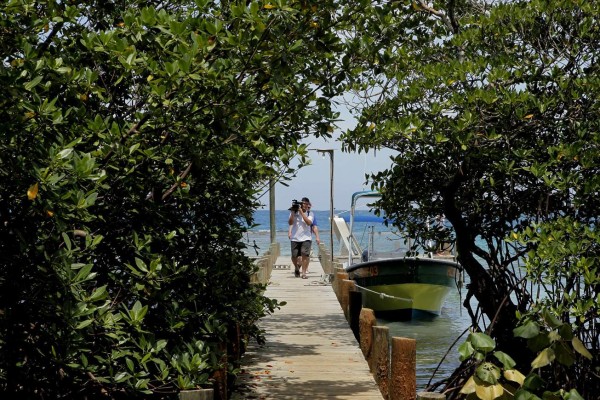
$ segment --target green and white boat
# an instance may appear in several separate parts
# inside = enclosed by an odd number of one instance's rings
[[[355,192],[352,196],[349,233],[345,243],[348,247],[348,262],[345,269],[351,279],[355,281],[358,288],[362,294],[363,307],[374,310],[377,317],[389,320],[409,320],[415,318],[426,318],[440,315],[444,301],[452,289],[456,290],[460,276],[461,268],[452,255],[437,255],[430,252],[421,257],[401,255],[380,254],[374,256],[375,252],[371,249],[363,255],[352,233],[356,201],[363,197],[377,197],[381,195],[376,191]],[[335,223],[338,233],[345,229],[340,226],[343,219],[338,219]]]
[[[367,261],[354,264],[346,268],[349,278],[355,281],[357,286],[362,293],[363,307],[373,309],[377,317],[390,320],[405,320],[439,315],[444,301],[450,291],[456,288],[456,283],[459,278],[459,264],[453,261],[429,258],[404,257],[398,258]]]

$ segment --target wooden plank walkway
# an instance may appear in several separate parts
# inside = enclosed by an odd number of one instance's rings
[[[295,278],[289,257],[278,257],[266,293],[267,297],[288,303],[280,309],[261,320],[260,327],[266,331],[266,345],[260,346],[253,340],[242,359],[243,372],[238,378],[232,399],[379,399],[383,398],[349,326],[331,286],[321,280],[323,273],[319,260],[310,260],[308,279]]]

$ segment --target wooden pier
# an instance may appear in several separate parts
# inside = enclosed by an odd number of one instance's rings
[[[252,340],[242,360],[242,372],[238,378],[232,399],[279,399],[383,399],[382,395],[370,371],[369,367],[349,326],[331,285],[326,282],[320,263],[316,260],[312,260],[309,267],[308,279],[295,278],[289,257],[277,257],[266,293],[267,297],[288,303],[260,321],[260,327],[266,331],[266,342],[262,347]]]

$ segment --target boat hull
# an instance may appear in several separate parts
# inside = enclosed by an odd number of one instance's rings
[[[448,260],[406,257],[393,259],[377,260],[354,264],[346,269],[350,279],[354,280],[362,294],[363,307],[373,309],[377,317],[392,320],[406,320],[414,318],[428,318],[439,315],[444,301],[450,291],[455,288],[459,270],[459,264]]]

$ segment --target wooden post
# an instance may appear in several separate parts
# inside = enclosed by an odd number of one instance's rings
[[[178,396],[179,400],[214,400],[214,393],[213,389],[200,389],[196,390],[184,390],[180,391]]]
[[[354,335],[358,343],[360,343],[360,332],[359,328],[360,324],[360,315],[362,308],[362,293],[359,291],[353,291],[349,293],[349,310],[348,314],[349,324]]]
[[[414,400],[416,391],[416,340],[408,338],[394,337],[392,340],[391,363],[390,400]]]
[[[261,283],[265,283],[265,278],[264,280],[265,275],[266,265],[266,259],[263,255],[258,261],[259,268],[258,275],[258,282]]]
[[[340,302],[341,304],[341,294],[342,284],[341,284],[343,280],[348,279],[348,274],[345,272],[338,272],[334,281],[333,287],[339,303]]]
[[[344,267],[343,269],[343,264],[338,262],[334,262],[332,266],[333,270],[334,273],[341,272],[345,272]]]
[[[417,393],[417,400],[446,400],[446,396],[445,395],[441,393],[424,392],[421,392]]]
[[[335,281],[337,278],[337,274],[340,273],[346,273],[344,268],[339,264],[335,263],[337,264],[333,267],[333,280],[332,284],[333,286],[336,282]],[[347,279],[347,278],[348,277],[344,278]]]
[[[213,395],[215,400],[227,400],[228,394],[227,380],[228,372],[228,363],[227,344],[221,342],[218,347],[221,354],[221,359],[220,365],[224,366],[221,369],[214,371],[212,375],[213,385],[214,390]]]
[[[263,282],[265,284],[267,284],[270,278],[270,262],[271,258],[270,256],[266,256],[264,257]]]
[[[332,275],[334,273],[333,268],[333,266],[331,260],[331,255],[325,244],[322,241],[319,245],[319,257],[320,261],[324,274],[328,275]]]
[[[230,361],[236,363],[240,360],[242,355],[241,342],[241,332],[239,323],[232,324],[234,325],[229,325],[227,331],[228,340],[227,345],[227,353]]]
[[[271,256],[266,255],[268,256],[264,256],[263,278],[263,282],[261,283],[267,284],[269,280],[270,276],[270,270],[269,272]]]
[[[355,290],[356,286],[355,281],[346,279],[342,281],[342,288],[340,298],[340,303],[345,317],[348,322],[349,320],[349,293]]]
[[[273,263],[275,263],[277,259],[280,255],[280,244],[277,242],[273,243],[271,243],[270,247],[270,251],[271,251],[274,257]]]
[[[373,339],[373,327],[376,326],[376,320],[373,309],[362,308],[360,313],[359,320],[359,325],[360,347],[363,353],[364,357],[368,360],[370,355]]]
[[[389,327],[383,326],[373,326],[373,340],[371,357],[369,359],[369,365],[376,381],[382,394],[384,399],[388,399],[389,387],[389,376],[390,372],[389,363]]]
[[[271,252],[270,251],[270,255],[268,267],[266,277],[265,283],[268,283],[272,275],[272,270],[277,258],[277,256]]]
[[[276,232],[275,209],[275,184],[276,182],[274,178],[269,178],[269,204],[270,226],[270,242],[275,244],[276,240]]]

